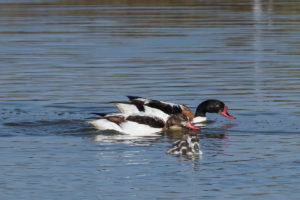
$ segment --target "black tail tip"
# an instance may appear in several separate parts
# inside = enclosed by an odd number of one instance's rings
[[[134,100],[142,97],[136,96],[126,96],[130,99],[128,100]]]
[[[90,114],[98,115],[103,117],[107,115],[107,113],[92,113]]]

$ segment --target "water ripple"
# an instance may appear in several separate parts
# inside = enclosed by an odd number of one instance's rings
[[[0,145],[2,160],[0,167],[0,190],[2,199],[58,199],[199,199],[286,199],[299,199],[298,153],[299,149],[299,91],[300,87],[299,52],[299,2],[250,0],[238,1],[164,1],[82,1],[75,4],[72,0],[52,1],[13,0],[0,2],[0,69],[0,134],[1,138]],[[211,98],[222,99],[237,119],[230,121],[217,114],[208,114],[209,121],[203,126],[199,135],[203,156],[198,159],[171,156],[165,153],[177,137],[166,134],[152,138],[133,138],[110,132],[99,132],[85,123],[92,118],[91,112],[118,112],[111,102],[126,101],[126,95],[143,96],[187,105],[194,111],[201,101]]]

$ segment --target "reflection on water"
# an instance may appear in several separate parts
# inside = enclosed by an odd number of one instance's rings
[[[108,135],[103,133],[101,133],[98,135],[92,136],[91,140],[95,142],[113,143],[115,144],[120,143],[131,144],[140,145],[140,142],[144,143],[141,145],[150,145],[150,143],[149,142],[153,141],[158,140],[159,135],[158,135],[151,137],[152,136],[147,137],[145,136],[143,137],[118,134],[118,133]]]
[[[299,174],[298,169],[300,97],[299,40],[300,2],[265,0],[220,1],[214,0],[157,1],[135,0],[94,1],[52,0],[13,0],[0,2],[0,128],[2,161],[0,165],[1,199],[23,198],[28,199],[92,199],[179,199],[217,198],[228,199],[238,198],[249,199],[284,199],[288,195],[290,199],[298,199]],[[208,114],[208,121],[198,134],[203,158],[191,160],[185,157],[176,157],[165,154],[175,140],[182,138],[182,132],[174,133],[152,138],[125,138],[117,134],[98,132],[88,125],[92,112],[118,112],[111,101],[126,101],[126,95],[135,95],[188,105],[193,112],[201,101],[211,98],[220,99],[228,105],[231,113],[238,118],[232,121],[215,114]]]

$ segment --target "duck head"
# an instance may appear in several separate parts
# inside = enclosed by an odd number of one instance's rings
[[[235,119],[235,117],[229,114],[228,111],[228,106],[225,105],[222,101],[214,99],[210,99],[205,101],[200,104],[199,105],[196,110],[195,117],[206,117],[206,113],[218,113],[230,119]]]
[[[167,121],[166,124],[166,128],[168,129],[173,126],[178,126],[185,127],[189,129],[195,130],[199,130],[199,128],[192,124],[189,120],[187,116],[181,113],[177,114],[174,114],[170,115],[170,116]]]

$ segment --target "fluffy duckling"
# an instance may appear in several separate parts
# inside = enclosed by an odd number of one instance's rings
[[[172,144],[172,148],[167,151],[168,154],[177,155],[187,155],[185,156],[201,155],[202,153],[202,151],[200,149],[199,139],[197,135],[198,134],[192,133],[194,134],[187,134],[184,139],[180,140],[177,141]]]

